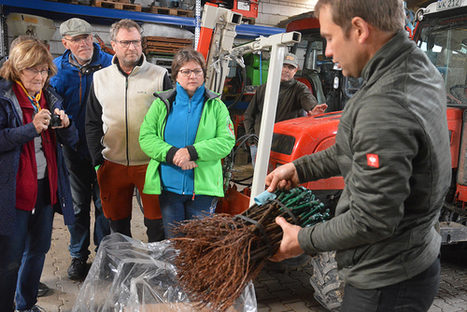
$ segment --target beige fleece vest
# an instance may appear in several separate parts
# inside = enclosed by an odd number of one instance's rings
[[[144,58],[143,65],[135,67],[129,76],[125,77],[119,70],[116,63],[95,73],[93,79],[95,95],[102,107],[103,134],[102,143],[104,147],[102,153],[104,158],[112,162],[128,166],[131,165],[141,165],[149,163],[149,158],[141,149],[138,142],[140,128],[146,113],[155,98],[153,94],[157,91],[162,91],[163,87],[163,79],[167,71],[165,68],[149,63]]]

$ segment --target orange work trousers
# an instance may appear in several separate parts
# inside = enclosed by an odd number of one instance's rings
[[[134,187],[136,186],[141,196],[142,203],[144,210],[144,217],[153,220],[162,218],[160,210],[158,195],[153,195],[143,194],[143,190],[147,165],[127,166],[118,164],[105,160],[97,172],[97,179],[99,184],[102,206],[105,217],[113,221],[127,218],[131,218],[132,208],[132,199],[134,192]]]

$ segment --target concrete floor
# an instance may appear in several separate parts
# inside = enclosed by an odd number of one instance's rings
[[[263,312],[269,311],[273,312],[314,311],[326,311],[312,298],[313,291],[308,281],[310,275],[309,271],[278,272],[274,270],[264,270],[255,283],[255,288],[258,305],[258,311]],[[70,261],[68,250],[69,234],[67,229],[63,224],[63,218],[59,215],[55,215],[51,250],[47,255],[44,269],[41,281],[48,285],[52,290],[47,296],[39,298],[38,304],[49,312],[69,312],[72,308],[82,283],[69,280],[66,271]],[[429,311],[434,312],[444,312],[467,311],[467,248],[462,250],[449,248],[444,250],[442,260],[442,279],[438,296]],[[145,231],[142,214],[139,209],[135,207],[132,223],[132,232],[135,238],[146,241]],[[89,260],[93,261],[94,251]]]

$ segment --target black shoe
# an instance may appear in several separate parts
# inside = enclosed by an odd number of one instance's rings
[[[50,288],[45,284],[41,282],[39,284],[37,295],[37,297],[42,297],[48,294],[50,290]]]
[[[81,259],[77,258],[72,258],[72,261],[67,271],[68,275],[68,277],[72,280],[84,280],[87,274],[87,265],[86,260]]]
[[[144,218],[144,224],[147,228],[146,232],[148,237],[148,241],[149,243],[154,242],[156,242],[164,240],[165,236],[164,232],[162,219],[153,219],[155,220]]]

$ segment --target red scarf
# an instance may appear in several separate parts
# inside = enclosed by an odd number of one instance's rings
[[[37,182],[37,168],[34,141],[33,139],[22,145],[18,170],[16,178],[16,208],[21,210],[32,211],[35,207],[38,189]],[[57,193],[58,177],[56,155],[56,140],[54,131],[49,129],[41,133],[42,145],[47,164],[47,175],[49,183],[51,205],[57,203]],[[14,83],[13,89],[23,113],[23,124],[33,123],[34,109],[33,104],[23,88],[18,83]],[[44,96],[41,96],[39,102],[41,109],[47,108],[47,104]]]

